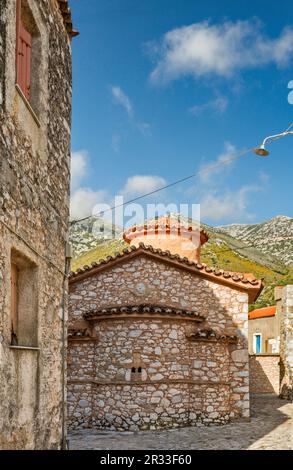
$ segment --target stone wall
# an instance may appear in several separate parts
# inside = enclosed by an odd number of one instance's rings
[[[263,354],[259,355],[250,355],[249,360],[250,386],[250,393],[257,394],[279,394],[280,382],[280,356],[277,354]]]
[[[276,289],[275,296],[276,294],[277,308],[281,318],[280,335],[280,397],[293,400],[293,285],[288,285],[281,289]]]
[[[63,296],[65,243],[68,229],[71,103],[71,50],[69,38],[65,31],[57,2],[49,0],[24,0],[37,25],[41,39],[38,69],[34,71],[38,96],[29,104],[16,86],[15,57],[16,19],[15,0],[1,0],[0,39],[0,79],[3,91],[3,98],[0,113],[0,383],[0,448],[11,449],[38,449],[59,448],[61,443],[62,417],[62,311],[66,306],[66,292],[64,303]],[[29,347],[11,346],[11,298],[10,280],[12,251],[25,258],[36,271],[34,288],[36,293],[37,313],[36,333],[37,341]]]
[[[188,308],[206,317],[206,324],[218,331],[228,330],[238,335],[238,344],[228,344],[217,341],[192,341],[187,338],[188,332],[196,327],[194,321],[184,319],[112,318],[95,322],[95,337],[82,340],[74,339],[69,342],[68,363],[68,414],[70,427],[87,426],[124,430],[149,429],[200,424],[221,423],[241,417],[249,417],[249,391],[247,337],[247,295],[225,286],[211,282],[197,275],[144,256],[140,256],[97,274],[71,283],[69,301],[69,317],[70,329],[82,322],[83,314],[92,309],[113,305],[125,305],[143,303]],[[131,376],[132,366],[141,367],[141,376]]]

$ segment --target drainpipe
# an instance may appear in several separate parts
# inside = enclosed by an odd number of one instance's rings
[[[72,252],[70,243],[66,240],[65,247],[65,265],[63,281],[62,296],[62,372],[61,370],[62,378],[61,377],[62,385],[62,408],[61,412],[62,426],[62,431],[61,450],[67,450],[68,446],[66,424],[66,407],[67,403],[66,396],[66,374],[67,366],[66,368],[67,335],[66,320],[67,322],[66,313],[67,298],[68,282],[68,277],[70,270],[70,265],[72,256]]]

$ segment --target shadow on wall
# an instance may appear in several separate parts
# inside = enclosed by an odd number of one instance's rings
[[[280,373],[280,359],[279,355],[250,355],[249,360],[250,391],[250,393],[255,394],[272,394],[279,395]]]

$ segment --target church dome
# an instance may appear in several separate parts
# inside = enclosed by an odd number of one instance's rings
[[[200,262],[200,251],[201,247],[209,238],[207,233],[200,226],[196,221],[191,224],[180,220],[180,217],[164,216],[158,218],[148,221],[143,224],[131,227],[124,232],[123,237],[126,242],[133,246],[138,246],[141,242],[159,249],[188,258],[192,261]]]

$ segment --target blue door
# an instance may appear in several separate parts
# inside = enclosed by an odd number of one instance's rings
[[[260,354],[261,352],[261,335],[255,335],[255,352],[256,354]]]

